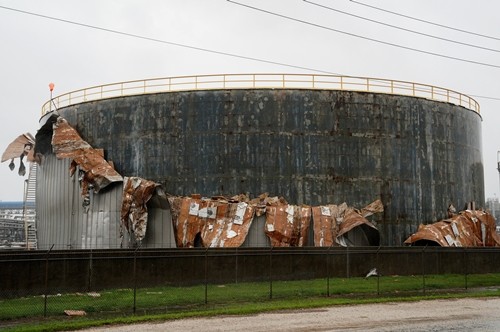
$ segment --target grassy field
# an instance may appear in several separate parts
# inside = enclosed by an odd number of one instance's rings
[[[135,291],[135,299],[133,289],[116,289],[90,293],[52,294],[46,298],[40,295],[36,296],[11,299],[0,299],[0,330],[11,331],[52,331],[76,329],[98,325],[136,322],[222,314],[245,314],[275,310],[318,307],[351,303],[368,303],[392,301],[410,301],[435,298],[450,298],[476,296],[500,296],[500,274],[482,274],[480,275],[439,275],[419,276],[389,276],[365,278],[338,278],[291,281],[282,281],[182,287],[162,287],[140,288]],[[83,310],[87,314],[83,317],[69,317],[65,315],[64,310]]]

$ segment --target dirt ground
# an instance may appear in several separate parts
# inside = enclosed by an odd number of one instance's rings
[[[114,331],[118,332],[157,331],[216,331],[220,332],[239,331],[290,331],[294,332],[317,331],[445,331],[500,331],[500,298],[443,300],[432,300],[415,302],[337,306],[317,309],[283,311],[245,316],[220,316],[208,318],[195,318],[153,323],[106,327],[90,329],[85,331]]]

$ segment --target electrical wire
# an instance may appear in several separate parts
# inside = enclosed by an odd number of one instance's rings
[[[327,74],[338,75],[342,75],[340,74],[319,69],[289,64],[258,58],[231,53],[209,49],[165,40],[149,37],[131,33],[116,30],[78,22],[45,15],[13,8],[2,6],[0,6],[0,9],[3,9],[20,13],[69,24],[106,32],[140,39],[175,46],[199,51],[231,57],[259,62],[276,65],[292,68]]]
[[[425,23],[444,28],[468,34],[482,37],[495,40],[500,40],[500,38],[492,36],[490,36],[478,33],[449,26],[422,19],[399,13],[374,6],[361,2],[353,0],[350,0],[350,1],[359,5],[365,6],[376,10],[384,12],[403,17],[409,19]]]
[[[455,57],[438,53],[423,50],[415,48],[393,43],[380,40],[344,31],[332,28],[322,25],[281,14],[260,8],[241,3],[231,0],[226,0],[227,2],[244,7],[261,12],[289,20],[308,25],[327,30],[370,41],[399,48],[430,55],[473,64],[500,69],[500,65],[491,64],[467,59]]]
[[[3,9],[16,12],[47,19],[70,24],[92,29],[125,36],[166,44],[179,47],[191,49],[199,51],[242,59],[287,67],[298,69],[302,69],[314,72],[336,75],[349,76],[337,73],[314,68],[300,66],[274,61],[252,57],[236,54],[203,48],[195,46],[168,41],[139,35],[120,31],[77,22],[45,15],[13,8],[2,6],[0,6],[0,9]],[[484,96],[470,95],[472,97],[495,100],[500,100],[500,98]],[[279,13],[275,15],[281,16]],[[230,2],[235,2],[226,0]]]
[[[474,95],[468,94],[468,96],[476,98],[486,99],[500,101],[500,98],[498,97],[492,97],[486,96]]]
[[[385,26],[404,31],[420,35],[427,37],[436,39],[448,42],[466,46],[485,50],[500,53],[500,50],[467,43],[459,41],[441,37],[417,31],[379,21],[365,17],[347,12],[307,0],[302,0],[309,4],[314,5],[321,8],[336,12],[370,22]]]

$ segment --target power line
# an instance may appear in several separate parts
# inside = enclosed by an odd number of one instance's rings
[[[490,36],[482,34],[449,26],[418,18],[403,14],[388,10],[378,7],[363,3],[358,1],[352,0],[350,0],[350,1],[359,5],[365,6],[376,10],[384,12],[403,17],[413,20],[433,25],[452,30],[457,31],[468,34],[482,37],[495,40],[500,40],[500,38],[492,36]]]
[[[357,15],[327,6],[310,1],[306,0],[303,0],[304,2],[326,9],[363,20],[385,26],[404,31],[420,35],[427,37],[436,39],[448,42],[476,48],[494,52],[500,53],[500,50],[490,48],[463,42],[425,33],[386,23],[358,15]]]
[[[298,69],[302,69],[314,72],[336,75],[343,75],[338,73],[323,70],[319,69],[300,66],[274,61],[225,52],[198,47],[190,45],[182,44],[139,35],[120,31],[96,26],[58,18],[45,15],[8,7],[0,6],[0,9],[3,9],[21,13],[47,19],[75,25],[83,27],[126,36],[170,45],[180,47],[226,56],[238,58],[253,61],[293,68]],[[469,95],[472,97],[495,100],[500,100],[500,98],[474,95]],[[348,76],[347,74],[342,76]]]
[[[163,40],[126,32],[101,27],[78,22],[59,18],[22,10],[3,6],[0,6],[1,9],[17,12],[33,16],[74,25],[115,34],[121,35],[164,44],[200,51],[242,59],[287,67],[306,70],[320,73],[336,75],[340,75],[340,74],[319,69],[300,66],[258,58],[231,53],[214,50],[170,41]]]
[[[500,101],[500,98],[498,97],[481,96],[479,95],[472,95],[468,94],[468,96],[476,98],[486,99]]]
[[[231,3],[254,10],[275,16],[283,18],[304,24],[327,30],[370,41],[399,48],[421,53],[435,56],[454,60],[464,62],[495,68],[500,68],[500,66],[492,64],[471,60],[455,57],[433,52],[427,51],[406,46],[376,39],[352,33],[332,28],[318,24],[288,16],[256,7],[241,3],[231,0],[225,0]]]

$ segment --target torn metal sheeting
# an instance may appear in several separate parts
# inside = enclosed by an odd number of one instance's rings
[[[57,158],[71,158],[74,162],[84,173],[82,180],[82,196],[87,193],[83,190],[89,186],[93,188],[94,192],[97,193],[103,188],[114,182],[119,182],[123,181],[122,176],[103,158],[102,151],[94,149],[86,142],[81,138],[74,128],[72,128],[64,118],[59,117],[53,126],[52,146]],[[71,172],[74,172],[73,166]]]
[[[255,210],[253,206],[245,202],[212,201],[208,204],[213,204],[216,211],[215,218],[198,216],[202,219],[203,227],[201,233],[201,239],[203,247],[220,248],[225,247],[229,248],[240,247],[246,239],[254,217]]]
[[[335,244],[335,240],[337,236],[338,232],[338,227],[335,215],[332,211],[337,206],[333,205],[329,205],[327,206],[322,206],[312,207],[313,224],[314,238],[314,245],[318,247],[329,247]]]
[[[147,203],[151,198],[158,184],[154,182],[137,177],[125,177],[123,184],[123,197],[121,215],[121,227],[124,227],[128,232],[130,237],[139,242],[143,240],[146,233],[148,213]]]
[[[9,165],[10,171],[14,170],[15,166],[14,159],[19,157],[20,161],[18,172],[19,176],[24,176],[26,173],[26,168],[23,162],[24,156],[30,162],[34,162],[35,158],[34,153],[35,139],[30,133],[26,133],[19,136],[13,141],[8,145],[2,156],[1,163],[10,159],[11,161]]]
[[[181,197],[174,197],[172,196],[167,198],[170,204],[172,220],[176,244],[178,248],[190,247],[194,247],[197,234],[201,232],[203,226],[200,218],[198,218],[197,212],[199,209],[201,203],[201,199],[197,198]]]
[[[348,209],[345,214],[342,222],[339,226],[339,230],[335,241],[342,246],[346,247],[349,246],[378,246],[380,243],[380,235],[378,229],[357,211],[353,209]]]
[[[361,211],[359,213],[361,216],[365,218],[372,215],[376,213],[380,213],[384,211],[384,209],[382,201],[379,199],[377,200],[376,200],[365,207],[361,209]]]
[[[490,214],[486,212],[478,210],[465,210],[444,220],[439,221],[435,223],[426,225],[420,225],[418,231],[410,236],[404,243],[410,245],[428,244],[430,242],[445,247],[455,246],[456,247],[476,247],[481,246],[496,247],[500,246],[500,236],[496,231],[496,226],[494,217]]]
[[[206,247],[238,247],[242,245],[245,240],[253,220],[255,212],[255,208],[246,202],[228,202],[228,200],[221,198],[212,199],[204,198],[206,199],[187,197],[174,197],[172,196],[168,198],[171,208],[172,219],[177,247],[195,247],[198,235],[201,242],[200,245]]]
[[[307,242],[311,213],[311,208],[308,206],[300,206],[290,205],[281,205],[267,206],[266,211],[266,216],[265,233],[269,238],[273,247],[285,247],[294,246],[299,247],[306,246]]]
[[[319,247],[340,246],[378,246],[380,242],[380,236],[378,230],[366,217],[376,213],[383,212],[383,205],[380,200],[376,200],[359,211],[349,206],[345,203],[338,205],[329,205],[313,207],[312,212],[314,228],[314,245]]]
[[[9,144],[4,152],[3,151],[1,162],[2,162],[23,156],[27,156],[27,160],[30,162],[34,162],[34,151],[35,139],[29,132],[24,134],[20,135],[13,141]]]

